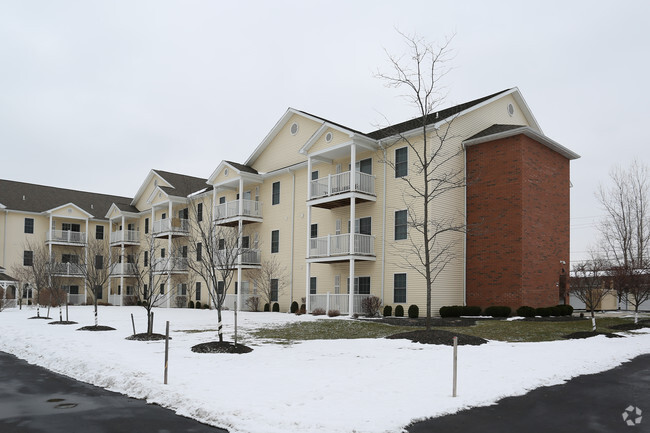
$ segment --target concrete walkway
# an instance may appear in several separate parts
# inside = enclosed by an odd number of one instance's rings
[[[503,399],[493,406],[474,408],[453,414],[416,423],[407,428],[409,433],[452,432],[472,433],[511,432],[541,433],[622,432],[634,433],[641,432],[650,432],[650,355],[642,355],[612,370],[596,374],[580,376],[560,385],[539,388],[519,397],[511,397]],[[641,409],[640,419],[636,408]],[[480,387],[481,383],[475,383],[474,386]],[[562,356],[561,352],[552,356]],[[471,392],[470,388],[463,392]],[[635,409],[626,411],[630,407]],[[623,418],[625,411],[627,416]]]
[[[66,432],[119,433],[168,432],[223,433],[228,431],[211,427],[194,420],[176,415],[173,411],[116,393],[57,374],[40,367],[32,365],[9,354],[0,352],[0,433],[31,433],[42,432],[53,433]]]

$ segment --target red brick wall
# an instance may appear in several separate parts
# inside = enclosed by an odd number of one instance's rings
[[[467,172],[468,176],[467,199],[467,305],[507,305],[515,309],[525,304],[534,307],[556,305],[559,301],[557,284],[562,267],[568,270],[569,264],[561,265],[560,260],[569,261],[569,160],[539,143],[523,135],[512,137],[472,146],[467,149]]]

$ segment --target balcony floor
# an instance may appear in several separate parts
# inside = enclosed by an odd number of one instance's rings
[[[343,255],[339,256],[317,257],[310,257],[305,260],[309,263],[326,263],[330,264],[339,263],[349,262],[350,260],[361,261],[376,261],[376,256],[372,255],[360,255]]]
[[[357,204],[374,201],[376,201],[376,197],[374,196],[362,193],[352,193],[348,192],[346,193],[316,198],[307,201],[307,205],[325,209],[332,209],[340,207],[350,206],[352,197],[354,196],[356,205]]]

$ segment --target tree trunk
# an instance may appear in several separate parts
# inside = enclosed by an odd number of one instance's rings
[[[595,332],[596,330],[596,324],[594,311],[592,308],[591,312],[592,330],[593,331]]]
[[[218,310],[218,332],[219,342],[223,342],[222,320],[221,308],[218,305],[217,312]]]
[[[97,303],[95,300],[94,309],[95,327],[99,326],[98,325],[98,314],[97,307]]]
[[[634,323],[637,324],[638,324],[638,305],[635,305],[635,310]]]

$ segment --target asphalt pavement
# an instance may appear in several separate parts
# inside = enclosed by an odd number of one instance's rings
[[[0,352],[0,433],[57,433],[61,432],[72,433],[80,432],[97,433],[143,433],[147,432],[170,433],[174,432],[203,433],[223,433],[228,431],[209,426],[192,419],[176,415],[173,411],[94,386],[70,378],[27,363],[9,354]]]
[[[431,419],[413,424],[407,428],[409,433],[452,432],[472,433],[511,432],[542,433],[625,432],[629,433],[650,432],[650,355],[642,355],[614,369],[602,373],[579,376],[561,385],[538,388],[522,396],[504,398],[494,405],[469,409],[454,414]],[[481,383],[474,383],[473,386],[480,387]],[[471,389],[461,390],[470,394]],[[560,352],[554,356],[563,356]]]

